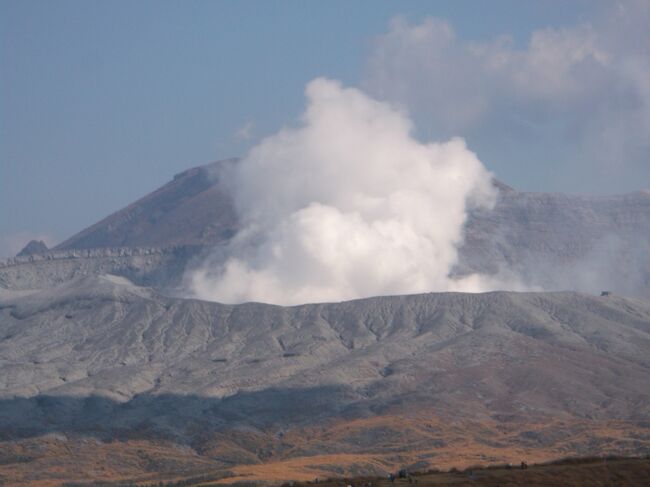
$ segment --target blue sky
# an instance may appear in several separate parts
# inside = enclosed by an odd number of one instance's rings
[[[508,52],[515,67],[535,31],[548,28],[560,31],[591,23],[599,36],[602,3],[586,1],[355,1],[59,1],[1,0],[0,15],[0,256],[10,255],[29,238],[39,235],[58,242],[166,182],[176,173],[195,165],[243,154],[257,141],[294,122],[304,107],[304,86],[318,75],[336,79],[412,110],[418,136],[428,139],[464,136],[486,166],[504,181],[520,189],[595,192],[624,191],[648,187],[647,150],[642,141],[635,145],[625,177],[601,177],[582,185],[584,164],[563,172],[568,157],[581,158],[567,134],[583,125],[588,98],[557,112],[539,106],[570,106],[561,102],[568,89],[559,94],[524,93],[513,109],[503,92],[495,88],[480,94],[490,105],[481,116],[453,127],[435,120],[438,112],[413,94],[419,90],[406,85],[407,95],[375,81],[378,68],[392,84],[396,63],[377,66],[378,51],[393,52],[390,20],[402,16],[408,33],[429,18],[445,19],[456,33],[446,53],[471,52],[474,46],[488,46],[501,36],[510,36]],[[603,91],[621,86],[621,101],[639,105],[627,85],[618,81],[611,68],[603,77],[603,88],[592,96],[602,98]],[[436,74],[457,63],[445,57],[445,64],[411,76],[443,91]],[[616,44],[617,36],[607,34],[612,53],[628,47]],[[483,72],[470,69],[457,76],[484,77]],[[618,112],[615,117],[645,117],[645,113]],[[646,72],[634,74],[642,93]],[[420,70],[417,55],[405,69]],[[534,141],[562,139],[556,146]],[[424,46],[424,55],[440,46]],[[514,67],[498,76],[513,76]],[[587,146],[592,134],[579,139]],[[458,92],[452,96],[467,98],[467,92]],[[554,96],[550,104],[539,96]],[[624,124],[619,132],[630,133]]]

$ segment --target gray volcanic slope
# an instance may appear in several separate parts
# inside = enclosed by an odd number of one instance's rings
[[[461,275],[476,272],[501,275],[507,282],[513,276],[532,288],[551,290],[578,290],[592,293],[610,289],[620,294],[650,298],[650,192],[641,192],[617,196],[587,196],[518,192],[498,182],[499,196],[495,209],[488,211],[476,211],[469,215],[465,230],[465,243],[459,250],[459,261],[454,273]],[[229,160],[191,169],[175,176],[170,183],[63,242],[54,250],[30,260],[0,262],[0,288],[20,289],[49,287],[78,276],[111,273],[125,276],[139,284],[167,289],[180,286],[185,266],[197,265],[213,247],[225,244],[238,230],[237,216],[222,173],[237,160]],[[133,248],[159,248],[164,255],[141,259],[142,252]],[[98,248],[111,249],[107,252],[91,252],[92,256],[77,254],[79,249],[91,251]]]
[[[467,294],[453,293],[371,298],[349,302],[282,307],[254,303],[230,305],[165,297],[148,288],[137,287],[119,276],[98,276],[73,280],[54,288],[37,292],[0,291],[0,428],[45,426],[52,418],[29,414],[17,397],[105,397],[118,403],[144,397],[201,397],[235,401],[228,420],[245,416],[248,421],[311,421],[320,416],[354,410],[359,414],[395,405],[420,404],[460,414],[532,414],[602,419],[650,420],[650,303],[613,296],[598,297],[573,293],[507,293]],[[138,421],[171,414],[146,407],[140,411]],[[203,409],[188,407],[184,413],[200,420]],[[64,406],[53,416],[70,414]],[[121,409],[122,413],[136,414],[133,409]],[[109,420],[100,413],[94,421]]]
[[[489,211],[479,210],[470,215],[465,228],[465,244],[460,250],[459,274],[479,272],[489,274],[508,273],[516,276],[526,284],[539,286],[547,290],[579,290],[592,293],[608,289],[627,295],[650,297],[650,192],[645,191],[615,196],[587,196],[545,193],[530,193],[518,192],[500,185],[499,197],[495,209]]]
[[[56,250],[125,247],[163,247],[185,245],[210,245],[227,240],[233,235],[237,227],[236,218],[227,189],[221,182],[221,170],[231,164],[236,163],[236,158],[189,169],[174,176],[173,180],[162,187],[71,237],[57,246]]]

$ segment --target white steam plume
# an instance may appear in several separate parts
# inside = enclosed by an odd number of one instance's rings
[[[191,285],[199,298],[232,303],[252,300],[281,304],[342,300],[377,295],[456,290],[485,291],[480,275],[454,281],[449,274],[457,259],[457,247],[462,241],[468,207],[492,207],[495,197],[490,174],[460,138],[443,143],[421,144],[411,136],[412,124],[409,118],[389,105],[372,99],[358,89],[343,88],[338,82],[321,78],[310,82],[306,89],[308,105],[300,127],[283,130],[264,140],[234,167],[229,177],[243,228],[229,245],[220,264],[206,267],[192,274]]]

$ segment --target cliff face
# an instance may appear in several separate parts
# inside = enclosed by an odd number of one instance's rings
[[[152,286],[163,289],[170,290],[181,285],[185,268],[201,253],[202,247],[182,246],[171,246],[164,248],[143,248],[131,247],[51,250],[45,253],[0,260],[0,288],[15,290],[46,289],[83,276],[94,276],[102,274],[113,274],[123,276],[138,284]]]

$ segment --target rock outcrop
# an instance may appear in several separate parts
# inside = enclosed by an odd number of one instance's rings
[[[30,240],[25,246],[17,255],[17,257],[21,257],[46,253],[48,249],[47,245],[41,240]]]
[[[0,288],[15,290],[46,289],[83,276],[95,276],[108,273],[123,276],[138,284],[151,286],[171,292],[181,286],[185,269],[195,259],[199,257],[204,248],[189,246],[172,246],[164,248],[151,248],[133,247],[53,250],[43,253],[0,260]]]

